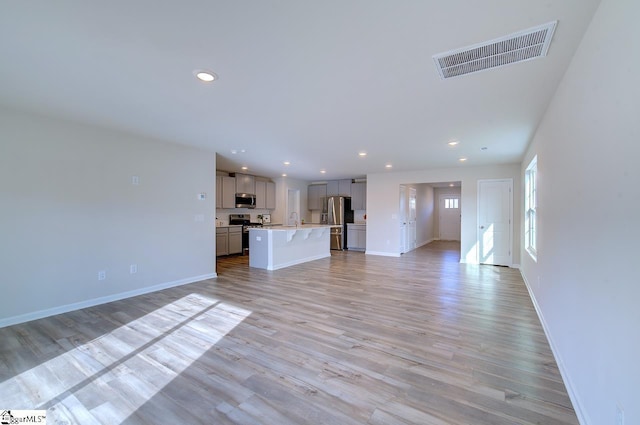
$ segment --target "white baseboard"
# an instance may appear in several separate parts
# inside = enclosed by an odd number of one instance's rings
[[[367,255],[388,256],[386,257],[400,257],[401,254],[399,253],[388,252],[374,251],[367,250],[365,253]]]
[[[437,239],[432,238],[428,240],[416,245],[416,248],[423,247],[421,246],[427,245],[435,241]]]
[[[574,409],[580,425],[589,425],[590,421],[588,420],[574,386],[569,376],[563,361],[559,355],[554,342],[550,335],[549,329],[533,292],[525,276],[521,271],[520,273],[522,277],[542,326],[546,337],[549,343],[552,353],[557,364]]]
[[[161,290],[193,283],[212,278],[218,278],[215,272],[210,274],[202,275],[159,284],[134,290],[92,299],[33,312],[7,318],[0,320],[0,328],[30,321],[44,318],[55,315],[116,301]]]
[[[510,267],[510,268],[519,269],[520,269],[521,265],[520,267],[520,264],[514,263],[516,264],[512,264]]]

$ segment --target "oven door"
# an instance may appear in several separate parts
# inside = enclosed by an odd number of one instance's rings
[[[249,252],[249,229],[247,226],[243,226],[242,239],[242,254],[246,256]]]

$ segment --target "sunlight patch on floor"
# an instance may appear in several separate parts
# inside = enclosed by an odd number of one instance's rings
[[[126,408],[117,408],[117,417],[110,417],[111,423],[121,423],[172,380],[186,369],[248,316],[252,312],[197,294],[190,294],[109,332],[89,342],[74,348],[52,359],[38,365],[0,384],[0,398],[5,406],[15,409],[48,409],[47,419],[55,423],[97,423],[93,413],[99,413],[100,405],[93,412],[87,409],[77,397],[78,392],[104,394],[105,403],[109,403],[109,393],[119,386],[126,386],[134,396],[126,398]],[[162,371],[155,376],[153,383],[145,382],[137,378],[136,370],[142,363]],[[140,339],[140,334],[144,334],[146,338]]]

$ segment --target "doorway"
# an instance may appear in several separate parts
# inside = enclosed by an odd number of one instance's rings
[[[513,221],[512,196],[513,179],[498,179],[496,180],[478,180],[478,227],[477,232],[478,262],[484,264],[512,266],[512,225]]]
[[[283,221],[285,223],[288,225],[295,225],[300,223],[300,189],[287,188],[287,199],[286,216]]]
[[[461,210],[460,195],[454,194],[440,194],[438,203],[439,219],[439,239],[441,240],[460,241],[461,233]]]

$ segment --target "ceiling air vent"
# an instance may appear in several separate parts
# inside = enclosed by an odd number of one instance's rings
[[[445,79],[463,75],[534,59],[546,56],[557,22],[556,21],[486,42],[438,54],[433,56],[440,78]]]

